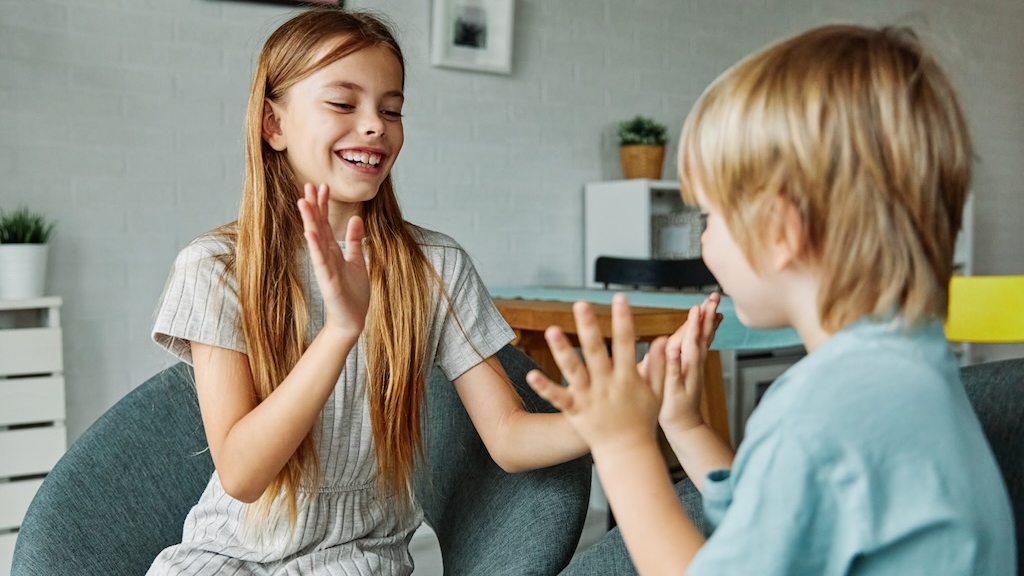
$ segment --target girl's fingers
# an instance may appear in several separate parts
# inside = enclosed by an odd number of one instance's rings
[[[364,264],[365,262],[362,249],[362,241],[365,235],[364,225],[361,217],[354,216],[349,219],[346,232],[346,242],[345,258],[349,263]]]
[[[555,383],[539,370],[535,369],[529,372],[526,377],[527,382],[540,397],[546,400],[557,409],[564,412],[573,410],[573,397],[570,391],[559,384]]]
[[[633,370],[636,363],[636,342],[633,318],[626,294],[618,293],[613,296],[612,306],[612,357],[614,365],[621,370]],[[602,348],[604,343],[602,338]]]

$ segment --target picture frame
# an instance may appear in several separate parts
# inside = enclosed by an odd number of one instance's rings
[[[433,0],[431,58],[432,66],[504,74],[510,74],[512,67],[514,0]]]
[[[336,6],[340,8],[344,8],[345,0],[235,0],[253,3],[271,4],[285,6],[313,8],[318,5],[325,5]]]

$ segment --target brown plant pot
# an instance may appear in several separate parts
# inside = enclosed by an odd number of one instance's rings
[[[665,147],[660,145],[628,145],[620,147],[620,158],[624,179],[644,178],[657,180],[661,179],[665,152]]]

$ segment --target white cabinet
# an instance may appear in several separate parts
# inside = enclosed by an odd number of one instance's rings
[[[681,199],[679,182],[642,179],[623,180],[588,183],[584,189],[584,271],[583,286],[598,286],[594,279],[594,262],[598,256],[610,256],[640,258],[687,258],[700,256],[700,217],[698,208],[685,205]]]
[[[0,300],[0,576],[9,573],[17,530],[31,501],[43,478],[66,450],[65,405],[63,370],[62,335],[59,310],[62,302],[58,296],[24,300]]]

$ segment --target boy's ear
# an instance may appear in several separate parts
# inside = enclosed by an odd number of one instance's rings
[[[806,231],[798,209],[791,201],[779,194],[772,202],[769,242],[772,268],[776,270],[782,270],[802,260],[806,254],[807,246]]]
[[[286,139],[282,129],[279,115],[273,104],[268,100],[264,100],[264,106],[262,124],[262,138],[275,150],[280,152],[287,149]]]

